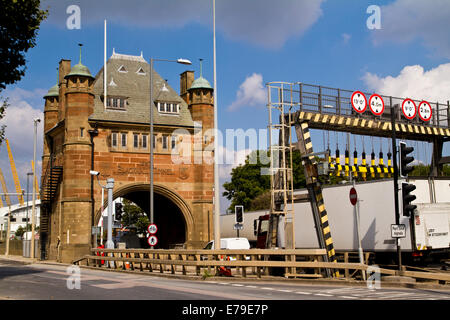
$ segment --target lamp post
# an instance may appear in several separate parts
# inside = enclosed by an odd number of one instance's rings
[[[33,172],[28,172],[27,175],[27,188],[26,205],[26,226],[25,231],[26,231],[25,235],[26,239],[24,240],[28,240],[28,234],[27,236],[28,228],[28,217],[29,199],[29,177],[33,175]]]
[[[32,167],[33,172],[32,187],[33,185],[32,191],[33,189],[32,200],[32,226],[31,247],[31,258],[34,259],[35,257],[35,222],[36,216],[35,218],[36,210],[35,205],[36,199],[36,195],[35,184],[34,182],[36,178],[36,169],[35,171],[36,163],[36,148],[37,128],[37,124],[41,121],[38,117],[33,120],[34,122],[34,137],[33,158],[33,169]]]
[[[153,166],[153,110],[153,65],[154,61],[158,61],[173,62],[186,65],[190,65],[192,64],[190,60],[184,59],[171,60],[163,59],[150,58],[150,135],[149,139],[150,147],[150,209],[149,207],[150,215],[150,224],[154,224],[154,189]]]

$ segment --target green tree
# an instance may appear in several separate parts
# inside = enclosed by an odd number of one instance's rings
[[[260,161],[260,154],[264,152],[267,156],[267,151],[262,150],[258,150],[252,152],[247,158],[244,164],[232,169],[231,176],[231,181],[224,183],[225,192],[222,194],[231,202],[229,210],[234,211],[234,205],[243,205],[245,211],[253,210],[266,209],[270,206],[270,191],[268,196],[266,191],[270,190],[270,175],[261,175],[261,168],[269,168],[270,164],[262,164]],[[293,151],[293,161],[294,189],[303,188],[306,184],[304,174],[304,169],[301,163],[301,156],[299,151]],[[256,159],[256,161],[250,161],[250,159]]]
[[[16,237],[22,237],[22,236],[25,232],[25,228],[24,228],[21,226],[19,226],[16,231],[15,234]]]
[[[26,62],[25,55],[28,50],[36,45],[36,38],[41,23],[47,16],[48,10],[40,10],[40,0],[1,0],[0,21],[0,91],[6,88],[6,85],[12,84],[18,81],[24,76],[26,68]]]
[[[127,227],[133,225],[137,227],[137,233],[145,233],[150,222],[146,214],[142,209],[132,202],[124,198],[123,203],[123,213],[121,221],[122,224]]]

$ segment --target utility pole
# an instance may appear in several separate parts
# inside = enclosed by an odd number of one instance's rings
[[[395,117],[396,115],[395,110],[399,105],[392,106],[392,97],[390,97],[391,114],[392,136],[393,163],[394,171],[394,192],[395,214],[395,222],[398,226],[400,223],[399,204],[398,193],[399,190],[398,185],[398,172],[397,155],[396,138]],[[397,244],[398,264],[398,268],[400,272],[402,269],[401,251],[400,242],[400,238],[397,238]]]
[[[36,209],[35,205],[36,199],[36,194],[35,183],[34,183],[36,175],[36,146],[37,128],[37,124],[41,121],[39,118],[35,118],[37,119],[34,119],[34,137],[33,158],[33,180],[32,187],[33,185],[32,191],[33,189],[32,198],[32,227],[31,248],[31,258],[34,259],[35,257],[35,237]]]

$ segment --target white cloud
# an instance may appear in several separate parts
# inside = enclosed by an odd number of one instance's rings
[[[236,99],[228,108],[229,111],[234,111],[241,107],[246,106],[265,106],[267,101],[267,97],[266,90],[263,84],[263,78],[261,74],[253,73],[251,76],[247,77],[238,90],[236,95]]]
[[[10,90],[8,89],[2,92],[2,97],[9,97],[9,106],[6,110],[5,117],[0,120],[0,125],[6,125],[5,135],[9,142],[22,189],[26,189],[27,172],[31,172],[31,161],[33,157],[34,124],[33,119],[38,117],[43,121],[43,114],[42,110],[34,106],[43,106],[43,95],[48,91],[43,89],[37,89],[30,91],[19,88]],[[0,165],[6,180],[9,192],[15,192],[15,187],[12,174],[7,150],[6,143],[2,143],[0,150]],[[42,122],[38,124],[37,137],[37,146],[36,153],[38,182],[40,181],[41,163],[43,137]],[[13,202],[17,200],[11,199]]]
[[[370,31],[373,36],[373,41],[376,45],[386,41],[396,43],[408,43],[414,40],[421,40],[423,44],[434,51],[439,55],[450,58],[450,38],[447,33],[450,27],[450,1],[446,0],[429,0],[425,1],[409,0],[397,0],[394,2],[381,7],[381,29]]]
[[[366,73],[363,79],[369,89],[383,95],[390,95],[402,98],[407,97],[419,100],[425,99],[431,102],[437,102],[446,103],[450,96],[450,76],[450,63],[442,64],[435,68],[427,71],[420,65],[408,66],[404,67],[397,76],[392,76],[380,77],[371,73]]]
[[[322,14],[321,5],[324,0],[277,0],[229,0],[223,1],[217,0],[216,5],[216,17],[217,29],[223,32],[230,39],[243,41],[269,48],[279,48],[291,37],[300,36],[318,20]],[[191,23],[198,23],[212,27],[212,1],[200,0],[151,0],[137,0],[125,2],[120,0],[100,1],[80,0],[75,2],[81,9],[81,28],[88,24],[101,23],[105,18],[112,22],[130,26],[147,27],[166,27],[179,28]],[[74,0],[47,0],[42,3],[43,8],[50,6],[50,13],[49,22],[58,25],[62,28],[66,28],[66,21],[69,16],[66,12],[67,7],[74,4]]]

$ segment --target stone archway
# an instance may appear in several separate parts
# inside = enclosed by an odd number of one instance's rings
[[[181,196],[176,192],[162,185],[154,184],[154,212],[155,222],[158,226],[159,230],[157,235],[159,240],[159,248],[169,248],[175,244],[185,243],[191,240],[190,237],[194,229],[194,220],[191,208]],[[134,202],[149,215],[149,194],[150,184],[135,183],[123,186],[114,191],[113,198],[123,197]],[[101,209],[97,209],[95,217],[96,224],[100,220]],[[107,207],[107,196],[105,193],[105,201],[104,206]]]

